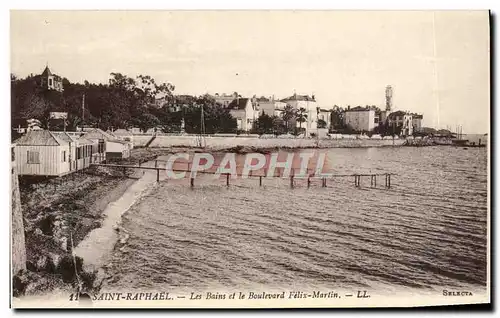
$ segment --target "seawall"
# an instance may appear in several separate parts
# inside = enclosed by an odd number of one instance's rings
[[[395,146],[402,146],[406,139],[323,139],[285,138],[266,138],[244,137],[229,137],[207,136],[204,139],[205,147],[213,149],[222,149],[236,147],[240,146],[245,147],[268,148],[274,148],[278,147],[287,148],[349,148],[372,147]],[[200,138],[197,136],[190,136],[159,135],[155,139],[148,147],[152,148],[185,147],[198,147]],[[134,136],[134,142],[135,146],[143,146],[152,136]]]

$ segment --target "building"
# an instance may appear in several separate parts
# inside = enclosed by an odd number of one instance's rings
[[[237,98],[242,96],[238,95],[236,92],[232,94],[228,94],[222,93],[224,94],[220,95],[218,93],[214,93],[216,94],[212,96],[218,104],[225,108],[227,108],[232,101]]]
[[[100,148],[98,141],[94,141],[87,139],[83,137],[74,135],[67,132],[51,132],[56,136],[64,140],[70,144],[70,151],[68,157],[70,163],[70,167],[71,171],[81,170],[89,167],[93,163],[102,163],[105,159],[105,151],[102,145]]]
[[[413,121],[412,114],[408,112],[402,111],[396,111],[391,113],[387,116],[387,120],[388,126],[394,133],[399,134],[403,136],[408,136],[413,134]]]
[[[128,142],[121,140],[106,132],[98,128],[95,128],[89,131],[82,135],[83,138],[94,142],[98,144],[99,151],[105,151],[106,155],[106,160],[113,158],[127,158],[130,156],[131,144]]]
[[[44,71],[43,71],[41,75],[39,75],[35,76],[35,79],[38,85],[45,89],[49,90],[53,90],[61,92],[64,90],[63,87],[63,81],[61,77],[51,72],[48,66],[47,65]]]
[[[319,108],[318,111],[318,123],[321,119],[323,121],[327,124],[323,127],[320,128],[324,128],[325,128],[329,130],[331,126],[331,110]],[[318,129],[319,128],[320,125],[318,124]]]
[[[33,130],[26,133],[15,141],[15,155],[17,171],[19,175],[45,176],[61,176],[71,172],[71,163],[69,159],[69,155],[71,150],[69,143],[47,130]]]
[[[237,129],[244,131],[251,131],[253,127],[253,124],[258,117],[258,111],[254,104],[250,98],[240,98],[238,97],[228,104],[227,108],[230,110],[230,114],[236,119],[237,123]]]
[[[422,132],[422,125],[423,115],[421,114],[412,113],[412,120],[413,132]]]
[[[279,100],[275,100],[273,95],[269,98],[267,98],[263,96],[260,97],[255,99],[255,102],[259,111],[259,115],[264,114],[264,113],[270,116],[280,116],[280,115],[283,111],[286,105],[287,104]]]
[[[283,103],[291,105],[295,110],[305,109],[304,115],[307,115],[307,118],[305,122],[301,123],[297,121],[295,126],[305,128],[306,135],[309,135],[310,132],[316,131],[317,127],[318,112],[317,108],[318,106],[315,99],[314,95],[310,96],[306,95],[297,95],[295,92],[293,95],[288,97],[281,100]]]
[[[348,107],[344,114],[344,124],[348,126],[352,129],[359,132],[369,132],[374,130],[379,124],[379,118],[376,113],[377,111],[375,107],[370,107],[368,106],[364,107],[358,106],[353,108]]]

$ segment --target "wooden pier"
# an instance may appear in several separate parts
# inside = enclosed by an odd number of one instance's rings
[[[299,175],[295,173],[298,169],[291,169],[290,177],[288,176],[290,183],[290,188],[295,188],[295,179],[307,179],[307,188],[310,188],[312,180],[321,180],[321,187],[327,187],[328,180],[332,180],[338,178],[352,178],[354,181],[354,186],[357,188],[361,188],[361,181],[363,177],[370,178],[370,188],[377,188],[377,177],[385,177],[384,187],[387,189],[391,189],[391,176],[398,174],[393,173],[378,173],[356,174],[338,174],[325,176],[320,174],[310,173],[310,169],[303,175]],[[155,166],[153,167],[137,165],[139,166],[130,165],[110,164],[93,164],[91,165],[114,168],[123,169],[124,175],[127,169],[131,169],[156,170],[156,181],[160,182],[160,171],[165,171],[168,169],[159,167],[158,162],[155,160]],[[279,174],[269,177],[267,176],[267,172],[261,174],[250,171],[246,178],[259,178],[259,186],[263,186],[263,180],[267,178],[285,178]],[[226,187],[230,186],[230,179],[231,174],[226,173],[222,173],[221,176],[225,176],[226,180]],[[181,172],[192,173],[188,164],[188,169],[170,169],[174,172]],[[215,175],[217,171],[207,171],[201,170],[196,173],[205,174],[210,174]],[[195,178],[189,177],[190,181],[190,187],[194,188],[195,182]],[[241,176],[241,173],[236,175]]]

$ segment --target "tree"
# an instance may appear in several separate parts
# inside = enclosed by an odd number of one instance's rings
[[[145,132],[151,128],[153,128],[157,127],[160,123],[159,119],[155,116],[147,112],[142,114],[139,117],[134,120],[135,125],[141,129],[141,131]]]
[[[297,113],[295,109],[289,104],[287,104],[284,108],[284,109],[282,113],[282,118],[285,124],[286,129],[286,133],[290,131],[290,123],[292,122],[296,119]]]
[[[183,110],[186,132],[197,134],[201,133],[201,110],[203,107],[203,115],[205,127],[205,133],[222,133],[235,132],[237,127],[236,120],[231,115],[229,110],[216,103],[214,99],[206,94],[197,98],[189,104],[183,107],[184,111]]]
[[[272,133],[274,128],[274,118],[270,116],[265,113],[262,113],[258,118],[254,125],[253,130],[260,135],[268,133]]]
[[[275,116],[272,117],[273,125],[273,131],[276,136],[283,134],[284,134],[288,131],[285,129],[287,129],[284,121],[281,117]]]
[[[331,126],[332,130],[342,130],[346,128],[344,122],[344,109],[338,106],[339,105],[334,105],[334,106],[331,113]]]
[[[326,121],[322,119],[318,119],[317,126],[319,128],[326,128],[327,124],[327,122]]]
[[[296,119],[299,123],[299,128],[302,129],[302,123],[306,122],[308,117],[307,112],[305,108],[301,107],[297,112]]]

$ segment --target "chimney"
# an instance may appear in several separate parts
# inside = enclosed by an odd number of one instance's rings
[[[348,105],[347,108],[347,110],[350,110],[350,105]]]

